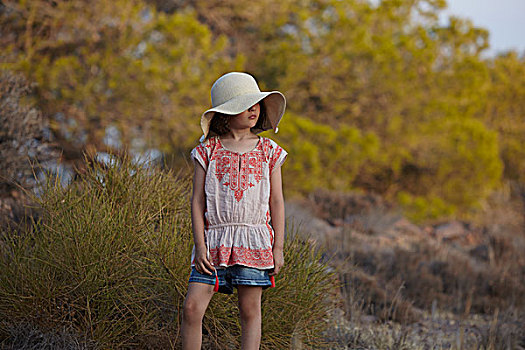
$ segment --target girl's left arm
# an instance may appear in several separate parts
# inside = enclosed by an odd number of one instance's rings
[[[274,231],[274,243],[273,247],[274,267],[274,271],[269,274],[272,275],[277,275],[284,264],[284,258],[283,254],[284,242],[285,216],[284,200],[282,186],[281,166],[274,168],[271,174],[270,183],[270,210],[271,220]]]

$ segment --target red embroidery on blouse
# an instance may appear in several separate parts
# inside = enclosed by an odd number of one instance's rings
[[[208,165],[208,159],[206,151],[202,144],[198,146],[197,146],[196,150],[197,150],[201,158],[204,162],[206,166],[207,169]]]
[[[268,162],[270,158],[271,151],[273,148],[270,139],[264,138],[263,141],[263,152],[265,156],[266,161]]]
[[[277,162],[282,152],[282,148],[281,147],[277,147],[271,159],[269,164],[270,172],[271,173]]]
[[[207,148],[214,148],[217,142],[216,143],[216,138],[211,138],[207,140],[206,145]]]
[[[220,266],[221,264],[229,266],[236,264],[242,264],[252,267],[261,268],[273,266],[273,253],[271,248],[261,249],[251,249],[243,247],[238,247],[220,246],[215,248],[211,248],[210,251],[211,258],[214,266]]]
[[[234,196],[237,201],[241,200],[245,191],[249,188],[254,186],[260,182],[263,177],[263,162],[267,162],[264,150],[261,146],[261,142],[254,150],[241,154],[227,150],[223,147],[217,147],[212,153],[211,160],[216,160],[216,169],[215,173],[220,183],[227,173],[229,182],[223,182],[222,184],[229,187],[234,193]],[[254,181],[250,181],[250,175],[252,175]]]

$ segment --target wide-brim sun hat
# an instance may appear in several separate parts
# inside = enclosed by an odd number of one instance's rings
[[[216,80],[211,89],[211,96],[212,108],[204,112],[201,117],[201,126],[204,136],[207,137],[211,121],[215,113],[217,112],[229,115],[235,115],[243,112],[259,102],[263,101],[266,111],[266,119],[261,128],[252,131],[258,133],[266,130],[273,129],[277,134],[279,123],[284,113],[286,105],[286,100],[283,94],[278,91],[261,92],[254,77],[246,73],[238,72],[231,72],[221,76],[220,78]]]

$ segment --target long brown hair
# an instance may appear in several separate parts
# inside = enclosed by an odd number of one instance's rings
[[[229,120],[232,115],[230,115],[218,112],[215,112],[210,123],[209,130],[206,139],[208,139],[213,136],[220,136],[226,134],[230,131],[229,124]],[[260,114],[257,122],[255,126],[251,128],[251,132],[257,133],[263,130],[263,127],[267,118],[266,108],[262,100],[258,102],[260,109]]]

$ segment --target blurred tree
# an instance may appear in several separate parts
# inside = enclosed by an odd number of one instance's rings
[[[5,224],[4,220],[8,218],[18,221],[23,215],[24,209],[15,203],[25,197],[25,193],[20,188],[32,189],[36,186],[35,176],[39,171],[39,164],[58,159],[58,150],[52,142],[52,136],[40,111],[27,98],[31,95],[32,87],[21,74],[14,74],[8,71],[0,70],[0,159],[1,163],[0,170],[0,227]]]
[[[496,132],[487,128],[482,122],[473,118],[458,118],[448,117],[420,125],[421,136],[411,155],[413,164],[412,169],[408,170],[412,164],[407,163],[405,170],[399,178],[397,198],[406,208],[409,215],[417,221],[430,218],[438,218],[458,212],[463,215],[468,216],[470,210],[478,208],[481,200],[487,198],[492,190],[501,185],[501,181],[503,166],[499,154],[498,140]]]
[[[525,56],[518,57],[517,53],[512,51],[498,56],[489,62],[489,70],[491,82],[481,114],[482,118],[494,129],[498,131],[501,157],[505,164],[504,171],[505,178],[525,184]]]
[[[108,126],[116,126],[124,145],[133,144],[135,139],[144,138],[165,152],[183,159],[199,137],[198,116],[209,104],[209,88],[214,80],[228,69],[244,70],[256,75],[262,89],[278,89],[287,95],[287,115],[281,124],[283,132],[277,136],[297,158],[291,157],[286,177],[297,179],[310,171],[318,175],[318,184],[306,177],[292,185],[292,192],[305,193],[316,187],[345,189],[360,188],[381,193],[389,199],[400,200],[420,215],[452,214],[462,206],[476,206],[498,183],[498,154],[504,162],[505,175],[523,181],[524,158],[523,153],[523,79],[510,77],[523,76],[524,62],[513,53],[490,61],[480,56],[488,46],[488,32],[465,19],[451,17],[445,26],[438,22],[439,12],[447,7],[446,0],[382,0],[374,4],[365,0],[282,0],[278,6],[268,1],[147,0],[149,7],[139,1],[89,2],[80,0],[49,2],[41,1],[4,1],[0,44],[5,49],[2,61],[38,82],[43,113],[53,117],[53,129],[69,139],[102,147]],[[489,154],[457,153],[458,143],[489,149]],[[499,151],[494,153],[491,129],[499,132]],[[461,171],[449,171],[450,164],[461,165]],[[438,144],[441,148],[439,155],[434,153]],[[452,180],[448,176],[466,176]]]
[[[356,128],[344,126],[336,130],[327,125],[314,122],[309,119],[288,113],[288,122],[283,123],[280,133],[275,137],[286,150],[293,150],[293,154],[288,161],[284,175],[285,189],[288,194],[308,194],[311,190],[322,189],[333,189],[341,191],[353,190],[352,183],[366,160],[375,158],[380,142],[374,134],[364,134]]]
[[[51,128],[65,148],[77,148],[94,147],[100,150],[114,146],[138,147],[140,141],[145,141],[143,148],[154,146],[165,152],[177,153],[195,143],[199,135],[198,118],[204,106],[209,105],[209,87],[215,78],[228,69],[242,68],[242,59],[229,59],[222,52],[226,42],[222,36],[213,41],[211,32],[197,20],[191,10],[171,15],[161,13],[139,1],[85,1],[81,0],[52,2],[38,1],[5,1],[1,13],[2,31],[3,65],[23,73],[38,84],[38,103],[45,115],[51,117]],[[111,144],[104,141],[109,126],[115,126],[118,139]]]

